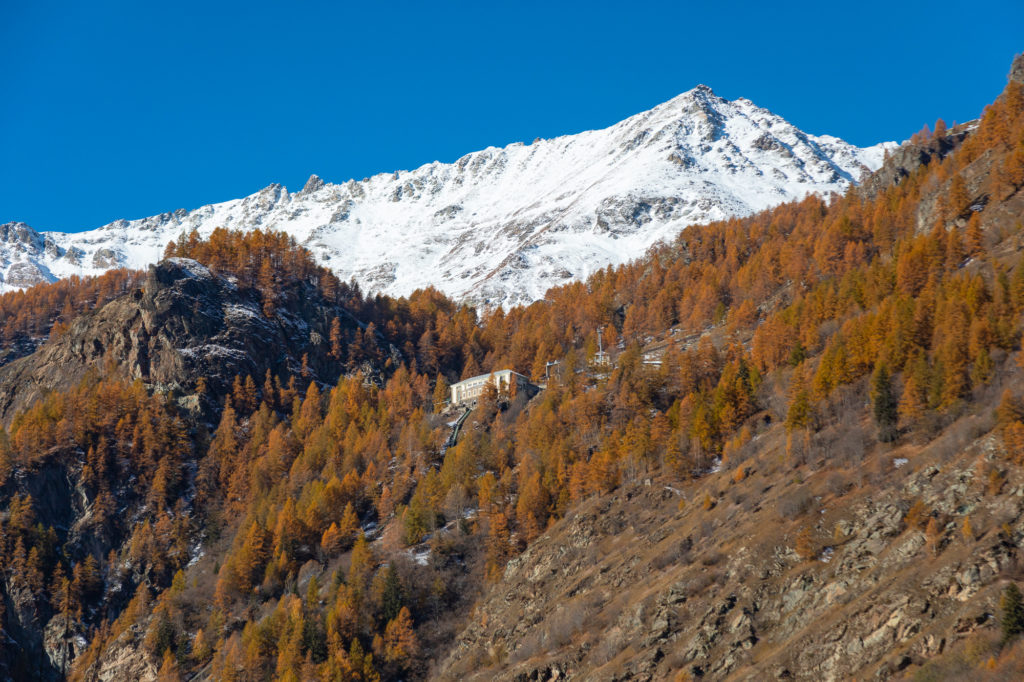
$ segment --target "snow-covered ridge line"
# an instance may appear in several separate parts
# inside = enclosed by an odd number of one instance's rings
[[[724,100],[703,85],[605,129],[472,152],[450,164],[435,162],[416,168],[333,185],[313,175],[301,191],[292,193],[277,183],[244,198],[137,220],[120,220],[84,233],[38,232],[20,222],[0,225],[0,289],[9,290],[76,274],[96,274],[115,266],[142,267],[159,260],[167,242],[193,227],[205,236],[218,226],[240,229],[269,228],[288,231],[345,281],[354,277],[367,290],[402,296],[430,284],[456,298],[491,304],[525,303],[542,297],[547,288],[638,257],[659,240],[671,238],[688,225],[752,213],[811,193],[842,192],[880,165],[892,142],[861,149],[829,135],[812,136],[746,99]]]

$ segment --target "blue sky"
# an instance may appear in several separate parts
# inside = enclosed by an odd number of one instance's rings
[[[861,2],[857,3],[564,2],[321,2],[43,2],[8,0],[0,4],[0,221],[22,220],[39,229],[82,230],[109,222],[245,196],[275,181],[297,191],[312,172],[334,182],[456,158],[476,149],[606,126],[703,83],[729,99],[744,96],[810,132],[834,134],[861,145],[906,137],[941,116],[949,122],[971,119],[1001,91],[1013,54],[1024,50],[1024,2],[948,3]]]

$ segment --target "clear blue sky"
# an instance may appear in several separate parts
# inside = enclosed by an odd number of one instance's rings
[[[941,116],[948,121],[972,119],[1001,90],[1014,52],[1024,51],[1024,3],[1020,0],[960,3],[852,2],[781,3],[647,2],[274,2],[58,2],[7,0],[0,2],[0,221],[22,220],[39,229],[74,230],[244,196],[274,181],[297,191],[312,172],[334,182],[456,158],[478,148],[604,127],[704,82],[727,98],[745,96],[812,133],[830,133],[862,145],[906,137]]]

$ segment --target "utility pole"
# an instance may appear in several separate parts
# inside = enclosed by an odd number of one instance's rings
[[[602,367],[610,365],[610,360],[607,355],[603,350],[603,327],[599,327],[597,331],[598,333],[598,339],[599,349],[594,359],[595,365]]]

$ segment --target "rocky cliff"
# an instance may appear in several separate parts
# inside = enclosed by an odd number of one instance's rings
[[[313,293],[313,286],[289,298],[291,305],[278,308],[270,318],[264,314],[258,291],[241,287],[229,277],[213,275],[205,266],[188,259],[168,259],[150,268],[143,287],[88,314],[76,319],[65,333],[53,338],[35,353],[0,367],[0,419],[6,421],[48,391],[74,386],[88,371],[117,372],[177,395],[193,393],[197,379],[204,378],[211,395],[224,396],[235,376],[251,376],[259,383],[268,370],[274,375],[300,371],[304,355],[309,369],[324,379],[337,377],[339,366],[328,357],[331,320],[337,316],[348,330],[360,324],[342,309],[327,303]]]

